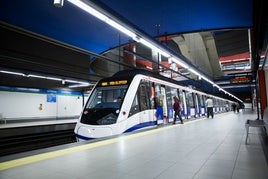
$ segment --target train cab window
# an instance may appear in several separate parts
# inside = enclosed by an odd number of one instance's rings
[[[119,89],[119,87],[102,87],[96,88],[92,94],[90,99],[86,107],[87,108],[100,108],[98,107],[107,108],[105,107],[111,108],[109,107],[115,108],[119,108],[121,104],[121,102],[117,99],[119,98],[123,99],[126,91],[126,87],[122,87],[122,85]]]
[[[120,98],[123,99],[126,92],[127,86],[118,86],[114,87],[108,86],[110,87],[99,87],[95,88],[91,95],[89,100],[83,112],[81,119],[81,123],[93,125],[107,125],[116,123],[118,115],[119,115],[120,109],[122,102],[118,101],[118,97],[122,97]]]

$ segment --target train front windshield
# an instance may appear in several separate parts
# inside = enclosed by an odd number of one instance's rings
[[[95,88],[90,97],[83,112],[81,119],[81,123],[92,125],[108,125],[116,123],[119,114],[122,101],[126,92],[127,86],[125,85],[123,86],[119,85],[121,86],[117,86],[99,87]]]

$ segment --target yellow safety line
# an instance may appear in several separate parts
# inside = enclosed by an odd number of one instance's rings
[[[151,134],[155,133],[172,128],[177,127],[183,125],[170,125],[172,126],[168,126],[150,130],[133,134],[129,135],[122,136],[115,138],[110,139],[96,142],[83,145],[54,151],[41,154],[39,154],[31,156],[18,159],[16,159],[0,163],[0,171],[20,166],[40,161],[68,154],[76,152],[94,148],[106,145],[112,144],[118,142],[122,140],[130,139],[140,137]],[[190,124],[190,123],[199,121],[205,119],[203,118],[199,119],[198,119],[191,121],[190,121],[184,124]]]

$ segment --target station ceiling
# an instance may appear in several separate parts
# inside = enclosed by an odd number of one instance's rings
[[[135,64],[126,60],[126,53],[130,53],[129,44],[133,45],[134,40],[107,24],[82,10],[65,0],[62,7],[56,7],[53,0],[40,1],[32,0],[0,0],[0,58],[2,71],[11,70],[25,75],[12,75],[0,72],[0,86],[16,86],[50,88],[60,88],[67,87],[68,81],[77,80],[93,83],[102,77],[109,76],[122,69],[129,68],[152,68],[153,64],[150,60],[152,55],[149,50],[135,42]],[[167,0],[147,1],[137,0],[133,1],[119,0],[96,0],[90,2],[103,9],[122,21],[141,32],[147,36],[160,42],[164,47],[184,56],[192,64],[214,81],[219,81],[219,85],[226,86],[228,91],[237,93],[241,90],[251,92],[251,83],[246,84],[243,88],[228,84],[233,76],[240,74],[253,75],[259,60],[253,58],[261,50],[265,33],[266,24],[261,23],[268,18],[263,9],[264,1],[244,0],[232,0],[218,1],[208,0],[204,1],[194,0]],[[67,79],[67,82],[25,77],[30,74]],[[171,64],[166,62],[169,60],[163,58],[161,64],[169,68]],[[180,73],[184,74],[185,70],[177,66]],[[195,81],[195,76],[189,75]]]

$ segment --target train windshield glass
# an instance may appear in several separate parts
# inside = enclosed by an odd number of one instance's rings
[[[122,101],[126,92],[127,86],[125,85],[123,86],[119,86],[99,87],[95,88],[90,97],[83,112],[81,119],[81,123],[93,125],[107,125],[116,123],[117,118],[119,114]]]

